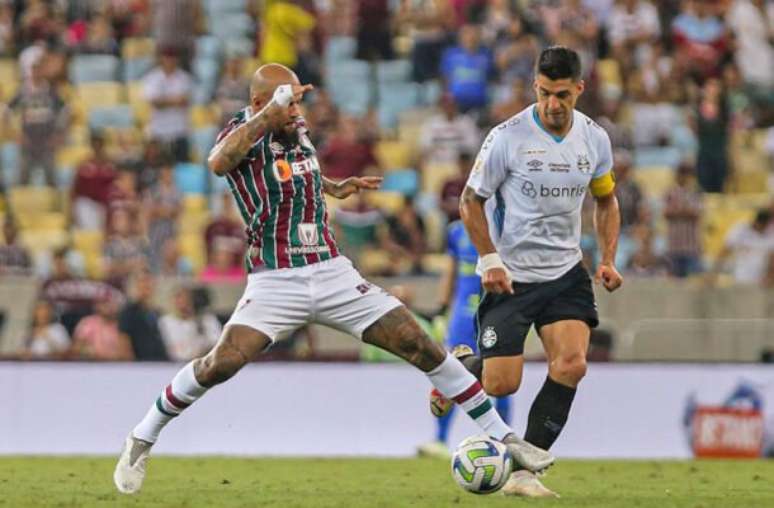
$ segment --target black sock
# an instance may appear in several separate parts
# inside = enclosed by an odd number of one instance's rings
[[[557,383],[548,376],[543,386],[532,404],[529,414],[525,440],[534,445],[546,450],[550,448],[557,439],[565,424],[577,389]]]
[[[474,354],[472,355],[465,356],[459,359],[460,361],[467,370],[472,373],[480,383],[482,379],[483,364],[483,360],[479,355]]]

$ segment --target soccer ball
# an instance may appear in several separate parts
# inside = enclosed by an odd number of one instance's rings
[[[513,460],[505,445],[486,436],[473,436],[461,441],[451,459],[452,475],[456,481],[463,489],[476,494],[488,494],[498,491],[507,482],[513,467]]]

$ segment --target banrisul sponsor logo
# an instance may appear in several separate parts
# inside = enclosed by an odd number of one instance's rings
[[[570,186],[557,186],[553,187],[542,185],[540,185],[539,193],[540,197],[562,198],[563,197],[580,197],[584,195],[587,187],[581,184]]]

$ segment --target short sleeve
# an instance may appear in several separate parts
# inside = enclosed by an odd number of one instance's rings
[[[594,125],[591,129],[595,129],[598,136],[597,143],[597,162],[589,187],[593,196],[598,198],[606,196],[613,192],[615,185],[614,175],[612,171],[613,167],[612,147],[608,134],[600,127]]]
[[[496,192],[505,179],[508,173],[507,160],[507,148],[505,137],[501,134],[504,130],[499,127],[494,127],[486,138],[477,156],[466,185],[472,188],[478,195],[484,198],[488,198]]]
[[[220,142],[224,138],[233,130],[237,127],[242,123],[243,123],[242,119],[243,115],[240,113],[229,121],[227,124],[218,134],[215,141],[216,144]]]

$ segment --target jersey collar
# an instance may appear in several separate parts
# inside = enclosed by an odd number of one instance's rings
[[[557,143],[560,143],[569,136],[575,126],[575,110],[572,111],[572,121],[573,123],[565,136],[559,136],[552,133],[545,128],[540,119],[537,108],[536,104],[532,106],[532,117],[535,124],[541,131],[547,135]]]

